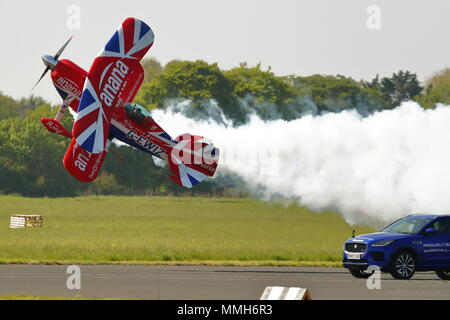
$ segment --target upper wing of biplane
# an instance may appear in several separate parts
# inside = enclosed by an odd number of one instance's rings
[[[140,62],[153,43],[154,35],[150,27],[140,20],[133,18],[127,18],[105,46],[103,51],[96,57],[87,75],[72,131],[73,138],[64,158],[64,164],[67,170],[77,179],[88,182],[95,179],[102,164],[107,151],[111,117],[115,112],[119,112],[127,102],[132,102],[144,78],[144,72]]]

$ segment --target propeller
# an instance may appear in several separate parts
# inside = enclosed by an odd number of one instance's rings
[[[46,64],[46,67],[44,71],[37,82],[32,89],[33,90],[46,74],[49,70],[54,68],[54,64],[52,67],[51,64],[52,60],[56,62],[71,40],[72,40],[73,36],[71,36],[57,52],[53,57],[49,56],[43,56],[44,63]],[[47,62],[50,61],[50,63]]]

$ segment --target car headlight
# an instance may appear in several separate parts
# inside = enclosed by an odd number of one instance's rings
[[[375,242],[371,245],[374,247],[381,247],[386,246],[392,243],[395,240],[383,240]]]

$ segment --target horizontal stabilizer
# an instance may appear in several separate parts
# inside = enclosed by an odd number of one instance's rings
[[[72,139],[72,135],[63,127],[61,123],[54,119],[50,118],[44,118],[46,117],[42,118],[41,117],[41,121],[45,127],[46,127],[49,132],[56,133],[69,138],[70,139]]]

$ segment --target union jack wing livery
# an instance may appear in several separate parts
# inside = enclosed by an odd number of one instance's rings
[[[209,176],[213,176],[217,168],[217,160],[219,156],[219,150],[211,143],[202,137],[200,136],[193,136],[189,134],[183,134],[175,139],[179,142],[173,146],[168,162],[171,170],[175,175],[171,175],[170,178],[175,182],[186,187],[190,188],[198,184]]]
[[[64,159],[64,165],[71,174],[83,181],[91,181],[95,179],[99,171],[86,170],[89,166],[81,166],[77,160],[80,155],[75,151],[81,148],[73,148],[77,145],[92,155],[89,159],[89,163],[105,158],[94,156],[106,152],[105,147],[110,128],[110,121],[113,113],[123,108],[124,104],[132,101],[144,78],[144,71],[139,62],[150,48],[154,40],[154,35],[150,27],[143,22],[133,18],[127,18],[108,42],[103,50],[94,61],[87,75],[81,99],[73,128],[72,134],[76,143],[71,144]]]
[[[143,80],[144,74],[142,67],[139,62],[150,48],[154,40],[154,35],[151,29],[142,21],[132,18],[128,18],[109,40],[104,49],[94,61],[88,73],[73,129],[73,135],[77,142],[88,152],[97,154],[104,151],[105,143],[108,137],[110,120],[115,108],[120,108],[126,103],[132,101]]]
[[[208,177],[212,177],[216,171],[219,151],[213,144],[206,141],[203,137],[186,134],[173,139],[157,124],[145,109],[135,104],[131,104],[144,78],[144,70],[139,62],[153,45],[154,33],[146,23],[134,18],[128,18],[122,24],[95,59],[88,73],[69,60],[56,60],[70,40],[66,42],[54,57],[44,55],[43,60],[47,67],[40,79],[50,70],[53,82],[64,102],[55,119],[43,118],[42,122],[49,131],[71,138],[71,142],[64,157],[64,165],[68,172],[81,181],[90,182],[96,178],[105,158],[112,140],[117,139],[147,153],[167,161],[172,174],[170,178],[178,184],[190,188]],[[59,122],[68,106],[77,113],[71,135]]]

